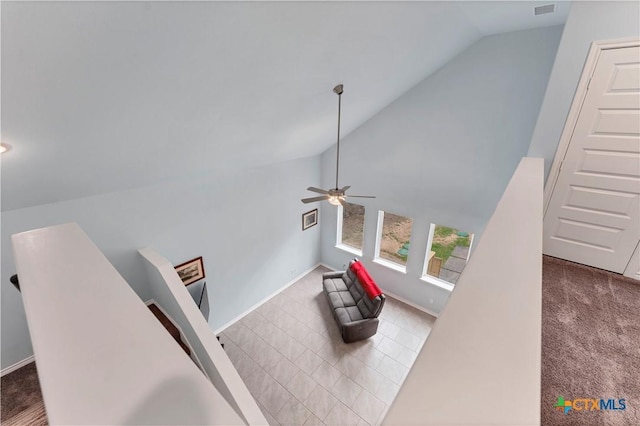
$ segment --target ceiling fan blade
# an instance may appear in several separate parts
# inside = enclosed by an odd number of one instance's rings
[[[338,200],[340,204],[344,207],[348,207],[348,204],[343,197],[338,197]]]
[[[315,192],[322,194],[328,194],[328,190],[327,192],[326,190],[314,187],[308,187],[307,190]]]
[[[340,191],[344,193],[344,192],[348,190],[351,186],[346,186],[344,187],[340,190]]]
[[[368,196],[352,195],[346,195],[347,197],[354,198],[377,198],[374,196]]]
[[[304,203],[309,203],[326,200],[330,197],[327,195],[323,196],[315,197],[303,199],[301,201]]]

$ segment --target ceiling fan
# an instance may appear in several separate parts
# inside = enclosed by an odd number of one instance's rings
[[[357,198],[375,198],[375,196],[346,195],[346,192],[351,186],[345,186],[340,189],[338,185],[339,167],[340,145],[340,130],[341,108],[341,96],[343,92],[343,85],[340,84],[334,87],[333,92],[338,95],[338,122],[337,145],[336,174],[336,187],[328,190],[312,187],[308,187],[307,190],[324,195],[315,197],[307,198],[300,200],[304,203],[309,203],[327,200],[331,205],[346,205],[346,197]]]

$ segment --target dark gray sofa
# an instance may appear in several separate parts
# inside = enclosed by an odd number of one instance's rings
[[[385,302],[385,298],[383,294],[371,299],[363,289],[355,274],[349,267],[357,260],[352,260],[346,271],[327,272],[323,274],[323,289],[334,317],[340,330],[343,341],[347,343],[365,339],[374,335],[377,331],[379,321],[378,317]]]

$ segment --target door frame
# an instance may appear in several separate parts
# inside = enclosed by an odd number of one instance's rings
[[[634,251],[623,273],[624,276],[632,278],[640,281],[640,241]]]
[[[559,142],[550,170],[544,190],[544,212],[543,217],[545,217],[548,209],[553,192],[560,174],[561,167],[567,152],[578,119],[585,99],[588,91],[588,85],[594,73],[599,56],[603,50],[632,47],[640,46],[640,38],[634,37],[614,40],[596,41],[592,42],[583,69]]]

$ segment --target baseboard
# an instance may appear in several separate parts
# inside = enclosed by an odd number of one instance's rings
[[[339,270],[327,264],[321,262],[321,263],[318,264],[318,266],[322,266],[326,268],[332,270],[330,271],[335,271]]]
[[[268,301],[282,292],[309,273],[315,269],[320,266],[324,266],[330,269],[333,269],[321,263],[317,263],[317,264],[297,276],[288,282],[282,287],[275,292],[255,304],[243,312],[242,313],[214,331],[215,334],[217,335],[227,328],[235,323]]]
[[[436,318],[438,318],[439,314],[432,311],[426,308],[397,295],[394,294],[386,291],[383,291],[385,295],[397,300],[417,309],[430,315]]]
[[[5,376],[5,375],[17,370],[22,367],[27,365],[35,360],[34,356],[33,355],[29,357],[28,357],[23,360],[16,363],[0,371],[0,377]]]

